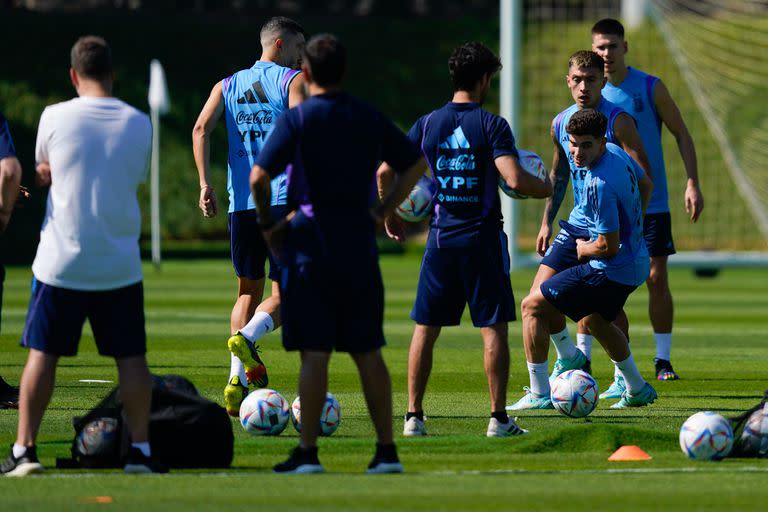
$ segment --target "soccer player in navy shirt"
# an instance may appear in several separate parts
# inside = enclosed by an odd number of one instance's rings
[[[480,329],[485,348],[484,361],[490,394],[491,416],[486,433],[488,437],[502,437],[526,433],[504,411],[509,370],[508,322],[516,319],[514,299],[509,278],[508,242],[502,228],[498,182],[500,174],[510,187],[523,194],[538,198],[548,197],[553,192],[549,179],[539,180],[521,169],[512,131],[506,120],[480,108],[489,90],[492,77],[502,67],[498,57],[482,43],[471,42],[454,49],[448,63],[454,90],[452,101],[419,119],[409,131],[410,140],[421,147],[438,186],[427,244],[421,268],[417,294],[411,317],[416,323],[409,353],[409,396],[404,428],[405,436],[426,435],[422,403],[432,364],[433,349],[443,326],[459,325],[464,308],[468,304],[474,326]],[[390,172],[386,165],[380,169],[380,190],[386,191]],[[397,221],[393,218],[388,220],[389,232],[399,239]]]
[[[0,111],[0,234],[4,232],[10,220],[13,209],[21,190],[20,184],[22,175],[22,169],[17,157],[7,120]],[[9,407],[14,408],[18,406],[18,389],[6,383],[4,379],[0,376],[0,408]],[[3,284],[5,276],[5,268],[0,260],[0,311],[2,307]]]
[[[584,179],[584,189],[580,199],[582,210],[588,220],[589,240],[577,239],[576,252],[581,263],[556,274],[530,293],[522,302],[523,330],[526,346],[535,348],[536,357],[530,361],[531,394],[541,398],[550,394],[546,360],[549,344],[550,326],[559,323],[563,314],[577,322],[585,319],[587,326],[609,355],[627,385],[620,400],[612,408],[636,407],[651,404],[656,398],[656,391],[641,376],[632,356],[626,336],[613,322],[623,307],[629,294],[646,280],[649,270],[648,254],[642,232],[643,208],[637,177],[643,173],[621,149],[605,142],[607,119],[600,111],[586,108],[574,114],[568,122],[569,151],[578,167],[589,169]]]
[[[592,49],[605,60],[605,75],[608,80],[602,94],[609,100],[625,109],[636,119],[641,138],[651,163],[654,185],[654,189],[644,221],[644,234],[650,256],[650,275],[647,281],[649,300],[649,315],[653,329],[656,346],[655,365],[658,380],[675,380],[679,378],[671,363],[671,353],[673,318],[673,301],[670,289],[667,264],[669,255],[676,253],[671,231],[671,222],[665,165],[661,141],[662,124],[666,126],[675,139],[684,165],[687,181],[684,196],[684,207],[692,222],[697,222],[704,206],[704,199],[700,188],[695,145],[679,109],[661,79],[626,65],[625,60],[628,48],[624,35],[624,28],[618,20],[608,18],[599,21],[592,27]]]
[[[277,473],[307,473],[324,471],[317,455],[317,439],[322,405],[326,397],[328,364],[332,350],[350,353],[358,368],[364,392],[377,435],[377,451],[367,471],[371,473],[403,472],[392,437],[391,381],[380,350],[385,343],[383,333],[383,290],[375,237],[375,225],[393,212],[419,179],[423,165],[417,147],[381,113],[343,92],[340,85],[346,70],[346,49],[333,35],[323,34],[313,37],[305,47],[302,64],[310,99],[283,114],[255,163],[250,178],[262,233],[281,264],[280,286],[284,347],[302,352],[299,384],[302,412],[301,442],[288,459],[274,468]],[[288,166],[288,196],[295,209],[287,218],[275,219],[270,210],[270,180]],[[371,209],[376,197],[376,167],[383,160],[397,170],[394,188],[378,208]]]

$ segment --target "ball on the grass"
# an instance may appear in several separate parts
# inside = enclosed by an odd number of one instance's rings
[[[245,431],[253,435],[278,435],[285,429],[290,417],[290,412],[288,403],[282,395],[275,390],[267,389],[259,389],[250,393],[242,402],[239,416],[241,424]]]
[[[597,406],[599,394],[597,383],[591,375],[581,370],[568,370],[559,375],[553,382],[551,390],[551,399],[555,409],[567,416],[574,418],[580,418],[589,415]]]
[[[690,416],[682,425],[679,436],[680,447],[689,458],[699,460],[717,460],[729,455],[733,445],[733,432],[729,421],[717,413],[709,411],[703,411]]]
[[[341,408],[339,403],[335,396],[331,393],[327,393],[325,402],[324,402],[320,418],[320,435],[325,436],[331,436],[338,428],[341,421]],[[291,415],[292,423],[297,432],[301,433],[301,407],[300,398],[298,395],[291,406]]]

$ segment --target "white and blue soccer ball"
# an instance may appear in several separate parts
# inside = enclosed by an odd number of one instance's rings
[[[523,170],[541,180],[544,181],[547,171],[542,159],[535,153],[527,150],[520,149],[518,159]],[[527,195],[521,194],[509,187],[503,177],[499,175],[499,186],[503,193],[508,196],[515,199],[528,199]]]
[[[430,177],[425,175],[421,177],[408,196],[395,210],[396,214],[405,221],[412,222],[417,222],[422,220],[429,216],[432,211],[432,206],[434,198],[437,192],[437,187],[435,181]]]
[[[241,424],[245,431],[253,435],[279,435],[286,427],[290,418],[290,411],[289,404],[281,394],[274,390],[268,389],[259,389],[250,393],[241,404],[239,416]]]
[[[341,421],[341,409],[340,404],[336,398],[332,393],[327,393],[325,402],[324,402],[320,418],[320,435],[325,436],[331,436],[338,428]],[[298,395],[293,402],[291,408],[291,417],[292,423],[297,432],[301,433],[301,409],[300,398]]]
[[[551,388],[551,401],[556,410],[567,416],[574,418],[580,418],[588,415],[597,407],[599,392],[597,383],[591,375],[581,370],[568,370],[559,375],[554,381]]]
[[[730,422],[717,413],[709,411],[703,411],[690,416],[682,425],[679,436],[680,446],[682,450],[689,458],[699,460],[716,460],[726,457],[732,449],[734,437]]]

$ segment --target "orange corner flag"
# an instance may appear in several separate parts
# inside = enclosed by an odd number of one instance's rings
[[[638,446],[632,445],[625,445],[616,450],[608,459],[610,461],[638,461],[649,460],[653,458]]]

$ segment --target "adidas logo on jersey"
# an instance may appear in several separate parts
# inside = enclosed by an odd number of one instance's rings
[[[263,88],[259,80],[252,84],[251,88],[245,91],[244,95],[237,100],[237,104],[243,104],[268,103],[269,101]]]
[[[438,146],[442,149],[470,149],[470,145],[464,134],[463,129],[459,125],[454,132],[443,142]]]

